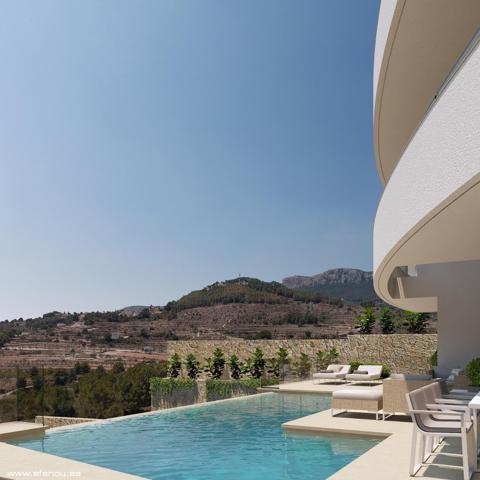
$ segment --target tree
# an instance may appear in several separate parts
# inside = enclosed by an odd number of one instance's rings
[[[259,347],[254,352],[251,358],[251,362],[250,373],[253,378],[261,378],[264,372],[266,363],[263,352]]]
[[[223,373],[225,366],[226,361],[225,360],[224,352],[220,348],[216,348],[213,353],[211,358],[207,358],[207,363],[206,370],[210,375],[214,379],[220,379]]]
[[[178,353],[174,353],[171,357],[168,363],[167,372],[168,372],[168,376],[172,378],[175,378],[179,376],[181,372],[181,359]]]
[[[187,375],[189,378],[196,379],[198,375],[199,371],[199,362],[196,358],[192,353],[191,353],[187,355],[185,365],[187,371]]]
[[[380,313],[379,321],[381,325],[382,331],[382,333],[386,334],[390,334],[395,332],[395,326],[392,313],[390,308],[388,307],[383,307]]]
[[[310,374],[311,368],[311,364],[310,357],[305,353],[301,353],[299,359],[297,360],[296,367],[296,371],[297,375],[301,378],[307,378]]]
[[[417,312],[406,312],[404,319],[404,323],[407,327],[407,331],[410,333],[416,333],[418,334],[425,333],[428,323],[429,317],[429,313]]]
[[[229,359],[228,364],[230,372],[230,375],[232,379],[239,379],[241,375],[242,369],[242,364],[237,355],[233,354]]]
[[[339,355],[338,351],[333,346],[328,352],[321,351],[317,351],[315,359],[315,365],[318,370],[324,369],[330,364],[336,361]]]
[[[125,371],[125,369],[123,361],[119,360],[117,360],[114,364],[112,368],[112,373],[117,374],[121,373]]]
[[[376,320],[374,308],[372,306],[368,306],[364,308],[362,313],[357,317],[355,327],[359,329],[359,333],[364,334],[371,334]]]
[[[90,372],[90,367],[88,363],[86,362],[76,362],[74,368],[76,376],[77,375],[85,374]]]

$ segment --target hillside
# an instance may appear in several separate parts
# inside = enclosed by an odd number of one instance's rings
[[[166,340],[193,339],[317,338],[342,336],[354,332],[353,323],[361,307],[345,305],[338,300],[326,298],[317,293],[293,290],[277,282],[264,282],[251,278],[240,278],[216,283],[198,291],[194,291],[164,306],[133,306],[111,312],[91,312],[75,313],[51,312],[37,318],[0,322],[0,370],[13,368],[17,365],[32,366],[71,367],[77,362],[87,361],[92,367],[100,365],[110,366],[118,359],[122,359],[127,366],[146,360],[166,359]]]
[[[306,292],[294,290],[277,282],[265,282],[257,279],[246,277],[241,277],[236,279],[221,282],[217,282],[201,290],[193,291],[176,301],[169,302],[164,309],[168,311],[179,311],[190,308],[213,306],[213,305],[237,303],[284,304],[291,301],[319,303],[328,301],[330,303],[339,304],[339,300],[333,299],[329,300],[324,296],[314,292]]]
[[[349,268],[339,268],[328,270],[319,274],[311,276],[292,276],[283,279],[282,283],[288,288],[309,293],[319,294],[328,297],[332,297],[339,298],[348,303],[356,304],[368,302],[381,303],[373,288],[373,277],[372,272],[367,272],[362,270]]]

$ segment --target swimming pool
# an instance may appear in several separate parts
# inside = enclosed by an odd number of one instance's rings
[[[379,442],[372,438],[286,434],[280,426],[284,422],[330,408],[330,397],[313,395],[279,394],[272,393],[188,408],[165,411],[155,414],[138,416],[128,419],[47,432],[43,438],[8,442],[16,445],[156,480],[220,480],[229,479],[242,480],[313,479],[318,480],[325,479]]]

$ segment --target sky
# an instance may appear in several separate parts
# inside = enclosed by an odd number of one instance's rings
[[[111,310],[130,305],[159,305],[219,280],[249,276],[272,282],[294,274],[312,275],[337,266],[372,270],[372,225],[381,189],[375,166],[372,139],[372,71],[378,0],[156,0],[0,1],[0,59],[0,224],[0,320],[36,316],[52,310],[71,311]]]

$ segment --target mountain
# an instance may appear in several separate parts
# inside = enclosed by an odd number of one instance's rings
[[[265,282],[254,278],[244,277],[240,277],[235,279],[215,283],[200,290],[193,291],[182,297],[179,300],[170,302],[163,308],[167,311],[180,311],[185,309],[237,303],[282,304],[292,301],[299,302],[317,303],[324,302],[339,304],[337,300],[331,300],[316,292],[297,290],[292,289],[278,282]]]
[[[312,293],[316,293],[328,297],[339,298],[346,302],[356,304],[366,302],[380,303],[381,301],[376,294],[373,287],[373,273],[358,269],[348,268],[337,268],[328,270],[322,273],[312,276],[292,276],[283,279],[282,284],[294,290]]]

